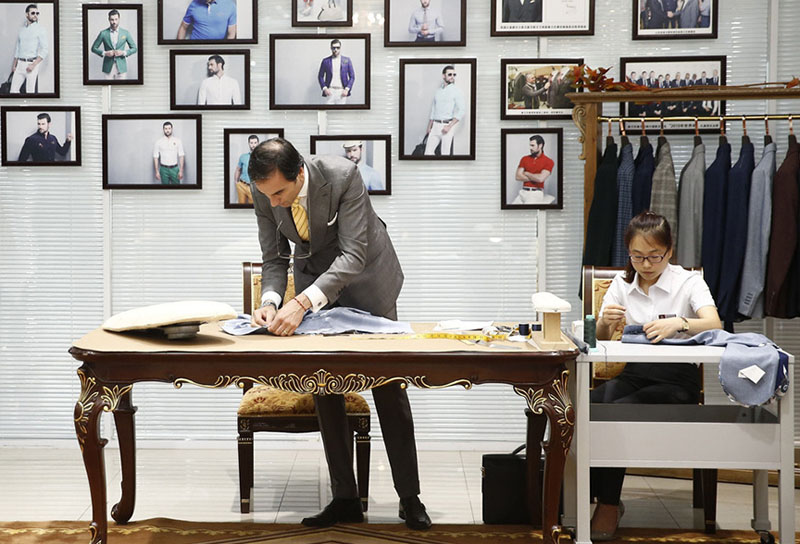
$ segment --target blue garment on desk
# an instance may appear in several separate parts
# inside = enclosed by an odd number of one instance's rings
[[[724,391],[732,401],[745,406],[756,406],[764,404],[785,393],[788,389],[789,380],[788,373],[788,355],[780,350],[777,345],[765,336],[757,333],[730,333],[721,329],[714,329],[699,333],[691,338],[666,338],[658,344],[673,345],[696,345],[717,346],[725,348],[719,363],[719,379]],[[631,325],[624,328],[622,342],[628,343],[651,344],[640,325]],[[739,371],[753,365],[757,366],[766,373],[756,384],[749,379],[739,377]]]
[[[316,334],[329,335],[353,333],[401,334],[412,334],[413,330],[409,323],[396,321],[374,315],[359,309],[344,307],[336,307],[315,313],[306,312],[294,335],[307,335]],[[229,334],[238,336],[256,333],[261,334],[270,334],[265,327],[256,327],[251,325],[251,315],[241,314],[236,318],[222,322],[222,330]]]

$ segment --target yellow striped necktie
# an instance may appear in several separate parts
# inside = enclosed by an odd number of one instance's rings
[[[308,241],[309,239],[308,217],[305,208],[300,203],[300,199],[298,196],[292,204],[291,209],[292,215],[298,234],[303,241]]]

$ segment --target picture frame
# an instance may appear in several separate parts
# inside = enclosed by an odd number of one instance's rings
[[[81,166],[81,149],[80,106],[3,106],[0,110],[0,137],[2,137],[2,166],[44,167],[63,166]]]
[[[345,34],[270,34],[270,110],[327,110],[370,109],[370,34],[361,33]],[[340,56],[342,65],[338,83],[333,76],[334,54]],[[338,84],[338,89],[327,89],[328,84]],[[334,51],[338,43],[339,49]]]
[[[216,0],[217,12],[204,10],[203,0],[158,0],[157,29],[157,44],[162,45],[198,45],[221,44],[237,45],[258,43],[258,19],[257,0]],[[229,37],[233,26],[234,36]],[[236,23],[231,26],[232,16]]]
[[[59,51],[59,0],[46,0],[36,3],[5,0],[0,0],[0,19],[6,22],[3,26],[8,29],[0,34],[0,66],[5,67],[0,74],[0,98],[35,99],[60,98]],[[37,23],[39,29],[35,49],[24,53],[31,56],[16,58],[16,45],[19,32],[29,21]],[[33,66],[30,72],[26,69]],[[11,67],[8,73],[6,67]]]
[[[475,160],[475,142],[477,58],[401,58],[399,66],[400,71],[399,132],[399,151],[398,156],[400,160]],[[452,110],[437,112],[434,106],[437,90],[448,88],[453,80],[456,99],[451,101]],[[432,109],[435,115],[445,115],[440,119],[431,119]],[[441,150],[442,145],[450,147],[450,153]],[[460,114],[461,118],[455,123],[451,122]],[[414,105],[407,108],[405,104]]]
[[[501,129],[501,209],[563,209],[563,128],[524,128]],[[536,175],[545,179],[535,179]]]
[[[626,57],[620,58],[620,81],[631,80],[632,75],[637,78],[635,83],[653,88],[657,85],[664,89],[663,82],[670,76],[670,88],[693,86],[717,85],[724,86],[726,82],[727,56]],[[726,101],[703,102],[688,101],[666,101],[662,103],[637,104],[633,103],[620,103],[620,117],[665,117],[724,116],[726,112]],[[694,121],[677,121],[664,124],[664,132],[677,133],[692,133],[695,127]],[[702,132],[716,132],[719,127],[719,121],[699,121],[698,126]],[[625,121],[625,129],[632,131],[641,130],[641,121]],[[645,131],[660,130],[660,121],[649,121],[645,123]],[[676,81],[672,76],[677,71],[684,76]]]
[[[83,85],[143,85],[143,8],[142,4],[82,4],[83,19]],[[116,41],[112,44],[112,31],[117,33]]]
[[[250,110],[250,49],[207,49],[193,50],[170,50],[170,109],[175,110]]]
[[[546,0],[527,0],[523,3],[518,0],[491,0],[491,28],[490,32],[492,37],[513,36],[567,36],[594,35],[595,9],[595,0],[576,0],[569,2],[550,2]]]
[[[166,113],[162,114],[137,114],[133,115],[107,114],[102,115],[103,163],[103,189],[149,189],[166,190],[202,188],[202,120],[200,114]],[[172,127],[170,137],[173,141],[164,141],[167,123]],[[174,164],[163,161],[177,160]],[[181,156],[185,159],[181,168]],[[158,171],[160,179],[155,176]]]
[[[310,135],[310,146],[311,154],[332,155],[346,158],[357,165],[365,185],[370,195],[391,195],[391,134],[348,134],[346,135]]]
[[[384,47],[441,47],[466,46],[467,10],[466,0],[384,0]],[[423,5],[424,1],[428,3],[427,10]]]
[[[292,4],[292,27],[353,27],[353,0],[290,0]]]
[[[255,140],[255,146],[262,142],[275,137],[284,137],[284,128],[226,128],[223,130],[224,138],[224,209],[250,209],[254,208],[252,197],[248,193],[251,189],[249,185],[249,175],[247,171],[251,149],[250,144],[251,140]]]
[[[504,120],[545,119],[571,119],[574,105],[564,94],[577,91],[564,78],[567,72],[584,63],[582,58],[562,59],[547,59],[523,58],[509,59],[503,58],[501,62],[501,107],[500,118]],[[581,87],[577,92],[583,92]]]
[[[660,3],[655,3],[650,0],[632,0],[632,40],[639,40],[710,39],[718,39],[718,30],[719,0],[665,0]]]

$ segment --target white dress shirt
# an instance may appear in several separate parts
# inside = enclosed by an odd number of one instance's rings
[[[240,88],[238,81],[224,73],[221,77],[215,75],[207,78],[202,83],[198,95],[198,105],[238,105],[242,104]]]
[[[178,164],[178,156],[182,157],[185,155],[181,140],[173,136],[169,137],[163,136],[156,141],[154,146],[153,157],[159,160],[160,164],[172,166]]]

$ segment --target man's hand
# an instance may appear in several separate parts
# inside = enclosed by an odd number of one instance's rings
[[[116,56],[124,56],[125,54],[125,52],[121,50],[114,50],[115,57]]]
[[[295,299],[294,299],[283,306],[277,313],[274,318],[268,326],[268,330],[274,334],[280,336],[289,336],[293,334],[301,322],[306,309]]]
[[[68,141],[72,141],[73,139],[73,135],[70,133],[66,135],[66,140]]]
[[[254,311],[252,317],[251,323],[255,326],[269,326],[275,317],[277,311],[275,307],[271,305],[267,305]]]
[[[160,173],[158,169],[156,169],[155,172],[155,178],[159,181],[161,181],[161,178]]]
[[[180,169],[178,174],[179,180],[183,180],[184,176],[183,169]]]
[[[104,56],[109,57],[115,56],[115,51],[113,50],[108,50],[104,52]]]
[[[341,95],[342,98],[345,98],[349,96],[349,89],[346,88],[342,90]]]
[[[672,336],[682,328],[683,324],[683,320],[676,317],[674,318],[669,318],[656,320],[648,323],[643,326],[643,329],[651,343],[657,343],[664,339]]]
[[[451,127],[451,125],[447,124],[442,127],[442,134],[446,134],[450,131]]]
[[[324,96],[331,96],[332,92],[328,88],[324,88],[322,91]]]
[[[33,71],[36,65],[35,63],[31,63],[27,65],[26,70],[29,73]]]

